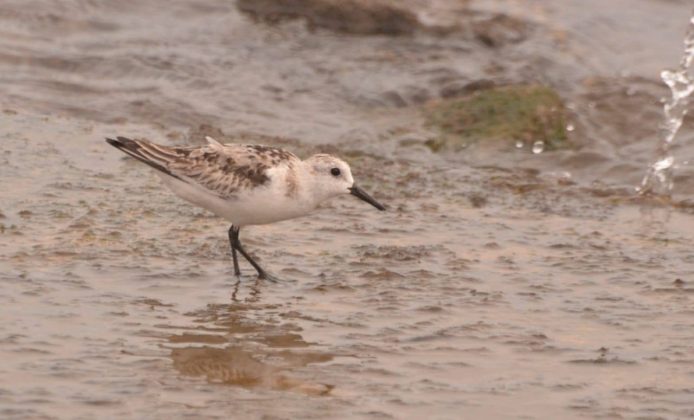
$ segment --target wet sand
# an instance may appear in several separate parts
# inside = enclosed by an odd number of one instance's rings
[[[0,137],[0,415],[4,418],[429,418],[686,418],[694,416],[694,266],[690,168],[681,166],[673,200],[637,199],[632,192],[652,155],[659,114],[657,71],[678,61],[682,36],[671,22],[688,14],[687,2],[639,0],[624,11],[630,19],[620,20],[620,1],[599,12],[570,1],[557,8],[542,2],[515,2],[507,11],[536,25],[526,41],[495,51],[461,35],[356,36],[309,30],[299,21],[268,25],[249,20],[230,2],[174,2],[164,11],[156,0],[116,7],[102,2],[69,2],[53,9],[10,2],[0,6],[0,83],[5,90]],[[102,141],[105,136],[126,135],[175,144],[197,144],[204,133],[286,147],[304,156],[321,149],[345,156],[361,184],[390,209],[383,213],[349,197],[333,200],[313,217],[246,229],[244,243],[283,283],[257,282],[247,265],[239,282],[233,275],[224,222],[173,197],[147,167],[127,159]],[[504,77],[523,79],[539,69],[574,106],[575,149],[533,155],[529,150],[480,145],[460,153],[434,154],[422,145],[429,136],[416,107],[438,96],[445,85],[480,78],[493,61],[503,66]],[[688,160],[687,145],[694,137],[690,118],[678,140],[677,159]],[[546,42],[547,33],[562,34],[564,48]],[[599,49],[586,30],[610,38]],[[622,47],[630,37],[644,46],[631,52]],[[498,2],[477,2],[480,10],[499,10]]]

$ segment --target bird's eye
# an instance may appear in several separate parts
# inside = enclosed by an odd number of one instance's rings
[[[341,172],[339,168],[332,168],[331,170],[331,174],[334,176],[340,176]]]

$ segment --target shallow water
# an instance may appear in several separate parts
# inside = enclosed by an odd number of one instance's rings
[[[26,1],[0,4],[0,83],[5,91],[0,140],[0,418],[187,418],[564,418],[685,418],[694,416],[694,281],[692,184],[687,167],[680,168],[673,200],[636,198],[632,194],[654,149],[659,108],[657,72],[680,54],[681,38],[673,21],[688,14],[688,2],[646,0],[611,3],[606,9],[579,7],[580,2],[515,2],[508,10],[537,24],[532,36],[520,44],[493,51],[461,36],[358,37],[308,31],[299,21],[268,27],[246,19],[228,1],[170,2],[166,9],[154,0],[113,6],[109,2],[77,1],[33,8]],[[347,156],[360,183],[390,209],[383,213],[348,197],[334,200],[312,217],[244,230],[244,243],[283,281],[277,284],[256,281],[249,266],[240,282],[233,277],[224,222],[186,204],[163,189],[150,169],[126,159],[101,140],[117,133],[172,143],[196,143],[203,132],[284,146],[305,155],[319,149]],[[532,155],[530,151],[479,146],[460,155],[436,156],[418,143],[429,136],[415,110],[422,91],[434,98],[445,85],[479,78],[491,62],[501,63],[508,78],[524,79],[540,67],[574,104],[578,149]],[[678,152],[684,161],[694,131],[686,119]],[[563,33],[563,49],[542,41],[546,33]],[[644,46],[631,52],[623,47],[630,35]],[[499,2],[480,2],[477,7],[498,11]],[[598,46],[587,30],[610,39]]]

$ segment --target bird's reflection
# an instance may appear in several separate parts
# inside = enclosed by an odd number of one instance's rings
[[[333,386],[314,381],[305,381],[292,378],[291,371],[316,363],[327,362],[333,358],[333,354],[312,350],[312,344],[305,341],[294,321],[284,320],[283,311],[277,311],[278,303],[263,303],[261,299],[262,281],[251,282],[239,280],[233,286],[230,304],[209,304],[204,308],[188,313],[192,325],[181,328],[183,332],[169,336],[173,366],[182,374],[188,376],[205,377],[209,383],[253,387],[264,387],[279,390],[285,390],[315,395],[323,395],[329,393]]]
[[[249,288],[249,296],[242,301],[249,303],[254,303],[260,301],[261,289],[261,280],[257,277],[252,281],[250,282],[246,280],[242,281],[240,277],[238,277],[232,288],[231,298],[232,302],[241,302],[242,300],[239,296],[239,292],[242,284]]]

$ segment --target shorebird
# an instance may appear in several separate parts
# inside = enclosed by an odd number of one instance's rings
[[[108,143],[136,159],[154,168],[166,186],[182,199],[208,210],[231,223],[228,233],[235,275],[240,276],[237,251],[252,265],[261,279],[272,279],[244,248],[239,239],[240,229],[245,226],[266,224],[304,216],[316,209],[319,204],[333,197],[349,193],[382,211],[386,208],[355,184],[349,165],[337,157],[326,154],[316,154],[304,160],[282,149],[258,145],[222,144],[210,137],[206,137],[208,144],[200,147],[173,147],[156,144],[148,141],[118,137],[105,139]]]

